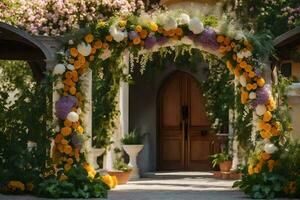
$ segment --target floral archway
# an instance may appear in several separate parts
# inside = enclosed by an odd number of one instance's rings
[[[87,100],[83,79],[91,70],[101,74],[100,65],[108,62],[116,73],[123,73],[124,79],[128,78],[125,69],[134,66],[133,61],[138,61],[142,66],[146,64],[154,51],[159,51],[164,48],[182,45],[187,49],[196,48],[219,57],[226,65],[228,69],[235,78],[236,85],[241,91],[241,102],[253,110],[255,117],[255,130],[253,130],[253,141],[256,145],[255,150],[248,163],[248,171],[243,175],[247,177],[260,176],[263,172],[272,173],[278,157],[276,153],[280,147],[280,139],[282,135],[282,127],[276,109],[277,105],[272,93],[272,86],[270,80],[265,80],[263,73],[268,65],[265,61],[265,55],[259,53],[259,47],[257,39],[239,30],[231,31],[225,31],[225,29],[213,27],[209,20],[204,19],[181,12],[170,12],[150,15],[121,17],[112,18],[107,21],[99,21],[92,27],[68,38],[62,51],[58,52],[60,62],[54,68],[53,73],[57,80],[56,92],[60,95],[55,104],[55,113],[58,119],[59,128],[54,137],[54,145],[52,151],[53,163],[58,179],[67,181],[69,172],[75,169],[85,169],[88,173],[92,184],[98,180],[96,172],[87,161],[84,143],[87,131],[83,121],[85,105]],[[130,62],[124,62],[123,56],[128,58]]]

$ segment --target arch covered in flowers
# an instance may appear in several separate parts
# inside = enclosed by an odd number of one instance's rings
[[[256,53],[253,40],[241,31],[227,32],[219,28],[213,27],[208,23],[198,17],[183,13],[171,14],[167,15],[117,17],[104,21],[100,21],[92,27],[67,41],[63,50],[59,52],[60,59],[58,64],[54,67],[53,73],[61,85],[57,90],[60,96],[55,103],[55,112],[58,119],[59,129],[55,135],[53,150],[53,161],[61,176],[73,167],[82,166],[86,169],[90,176],[94,177],[97,172],[88,164],[83,146],[86,131],[82,119],[86,92],[82,87],[81,78],[94,66],[105,61],[113,63],[113,67],[122,69],[123,65],[115,61],[129,52],[131,60],[142,54],[160,50],[158,49],[180,45],[184,45],[190,48],[196,48],[217,56],[225,63],[228,69],[235,77],[236,85],[241,90],[241,102],[247,105],[253,110],[256,117],[255,124],[255,139],[258,149],[248,164],[248,175],[260,174],[264,170],[272,172],[276,162],[282,128],[281,124],[276,115],[276,102],[272,94],[272,85],[265,80],[263,73],[265,64],[263,57]]]

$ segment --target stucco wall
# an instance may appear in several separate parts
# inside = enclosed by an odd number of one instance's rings
[[[157,161],[156,162],[157,147],[156,143],[157,137],[157,98],[158,92],[162,83],[170,74],[176,70],[179,70],[173,62],[167,65],[166,69],[160,72],[151,73],[147,72],[143,75],[138,72],[134,75],[134,79],[135,83],[130,86],[129,93],[129,124],[130,130],[136,129],[142,133],[147,133],[144,143],[145,144],[144,148],[138,157],[138,164],[142,173],[152,171],[156,171]],[[180,69],[182,71],[192,74],[197,80],[201,81],[205,80],[207,69],[207,63],[199,63],[197,73],[190,73],[189,71]]]

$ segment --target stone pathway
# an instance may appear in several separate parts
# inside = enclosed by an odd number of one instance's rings
[[[241,192],[231,187],[234,181],[212,179],[212,173],[202,172],[174,172],[164,173],[160,173],[149,173],[145,175],[146,177],[139,180],[130,182],[126,185],[120,185],[115,189],[109,192],[108,200],[223,200],[246,199],[248,198]],[[0,193],[0,200],[46,200],[45,198],[41,198],[30,196],[15,196],[1,195]],[[97,199],[89,199],[93,200]]]
[[[146,174],[146,178],[144,178],[138,181],[133,181],[126,185],[121,185],[112,191],[110,191],[108,199],[111,200],[181,200],[220,200],[218,199],[226,200],[239,199],[243,199],[246,197],[242,193],[231,187],[234,181],[223,180],[219,180],[213,179],[211,173],[203,172],[171,172],[167,173],[150,173]]]

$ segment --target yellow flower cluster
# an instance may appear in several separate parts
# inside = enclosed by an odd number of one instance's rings
[[[77,112],[78,108],[82,107],[83,103],[83,96],[79,90],[78,87],[79,76],[83,74],[88,68],[90,62],[94,60],[94,57],[98,50],[108,48],[108,44],[100,40],[96,40],[92,34],[87,34],[84,38],[85,43],[89,44],[91,47],[91,53],[87,56],[83,56],[79,51],[75,45],[69,47],[70,57],[68,61],[70,65],[74,65],[74,68],[69,69],[63,74],[64,78],[63,83],[64,84],[63,91],[63,96],[71,95],[76,97],[78,101],[78,105],[72,108],[72,112]],[[53,160],[57,167],[63,167],[65,171],[69,171],[76,162],[79,163],[80,161],[80,149],[73,147],[70,141],[72,132],[75,131],[80,134],[84,134],[84,129],[81,125],[81,121],[72,122],[67,119],[63,123],[64,125],[54,138],[55,144],[52,150],[53,152]],[[86,165],[84,166],[91,177],[95,176],[93,171],[90,166]],[[60,179],[63,180],[67,180],[66,176],[61,176]],[[124,25],[121,22],[120,25]]]
[[[83,166],[87,172],[89,177],[94,178],[96,174],[96,172],[94,168],[89,164],[88,163],[84,163]]]
[[[272,172],[274,168],[274,166],[278,163],[272,159],[271,158],[271,154],[269,154],[265,152],[261,152],[259,156],[258,155],[259,160],[257,164],[255,166],[251,165],[248,166],[248,174],[251,175],[255,173],[257,174],[260,173],[264,165],[267,165],[269,172]]]
[[[20,190],[18,191],[23,191],[25,190],[25,186],[22,182],[13,180],[14,181],[9,181],[7,185],[8,189],[12,190],[13,191]]]
[[[296,191],[297,186],[296,181],[290,181],[284,188],[284,192],[287,194],[294,194]]]
[[[102,181],[111,189],[115,188],[117,186],[118,182],[116,176],[111,176],[107,174],[107,175],[102,176]]]

